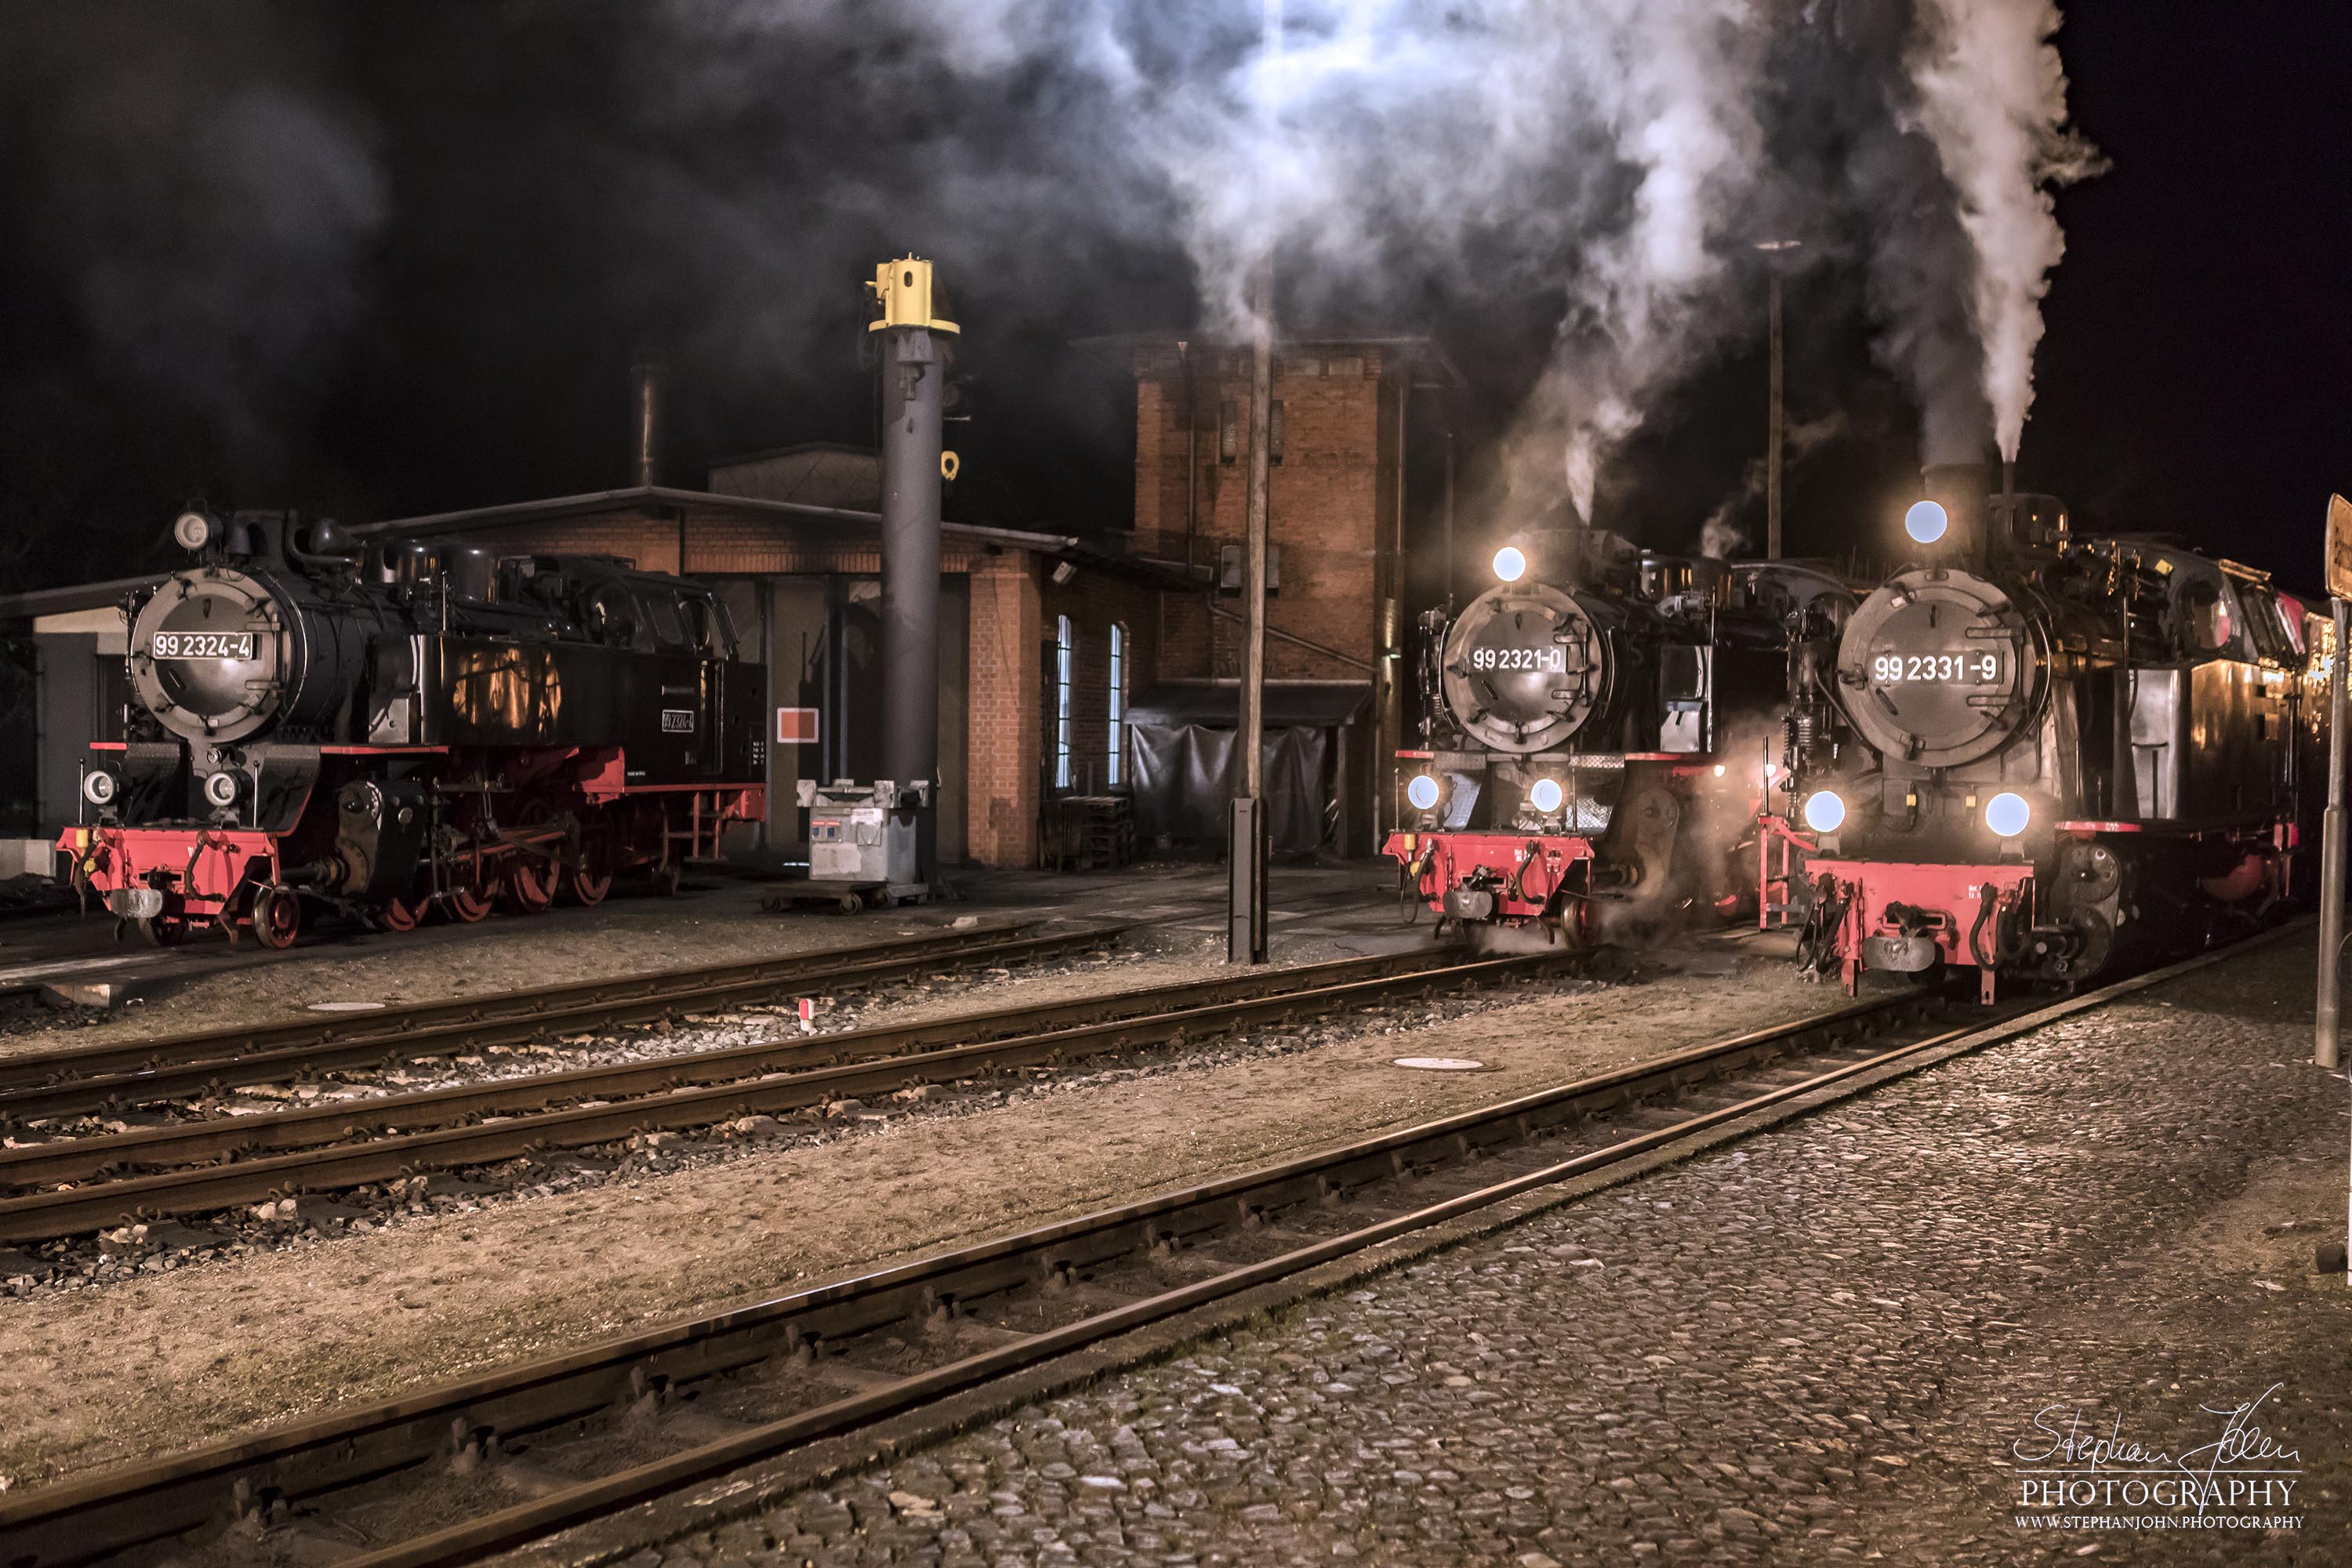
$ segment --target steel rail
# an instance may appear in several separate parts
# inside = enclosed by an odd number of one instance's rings
[[[730,1072],[731,1080],[426,1131],[390,1133],[373,1140],[0,1199],[0,1241],[32,1241],[79,1234],[135,1217],[200,1214],[295,1193],[318,1193],[388,1181],[422,1171],[478,1165],[545,1152],[611,1142],[643,1131],[692,1130],[745,1115],[803,1110],[833,1101],[1194,1036],[1221,1033],[1246,1024],[1282,1023],[1419,992],[1532,975],[1574,962],[1569,954],[1534,954],[1488,959],[1317,985],[1283,984],[1287,971],[1211,984],[1255,986],[1242,995],[952,1047],[746,1079]],[[668,1058],[620,1070],[653,1077],[684,1072],[690,1058]],[[529,1096],[533,1079],[501,1086],[506,1094]]]
[[[1869,1002],[1704,1046],[1352,1144],[695,1321],[667,1324],[556,1356],[68,1481],[0,1502],[0,1544],[28,1568],[60,1568],[204,1528],[228,1511],[326,1495],[433,1460],[494,1452],[500,1442],[596,1417],[695,1380],[779,1359],[822,1373],[831,1344],[902,1323],[952,1322],[979,1299],[1069,1283],[1107,1264],[1264,1220],[1287,1206],[1345,1202],[1352,1192],[1538,1137],[1619,1105],[1661,1094],[1923,1008],[1916,993]],[[1401,1232],[1391,1219],[1244,1269],[1114,1309],[645,1467],[358,1559],[372,1568],[458,1562],[677,1486],[680,1474],[709,1475],[1093,1341]]]
[[[406,1061],[723,1009],[785,993],[873,984],[938,965],[1032,959],[1115,941],[1128,926],[1108,926],[1037,934],[1003,934],[1026,928],[994,928],[991,940],[972,940],[972,932],[852,953],[842,951],[488,995],[360,1016],[364,1022],[294,1023],[264,1029],[87,1048],[117,1060],[143,1049],[155,1054],[147,1066],[30,1082],[0,1090],[0,1122],[14,1124],[216,1091],[257,1083],[290,1081],[317,1072]],[[30,1059],[46,1063],[82,1055],[65,1051]],[[251,1037],[263,1042],[249,1050],[224,1049]]]
[[[1433,947],[972,1012],[945,1017],[734,1046],[252,1114],[219,1117],[0,1150],[0,1189],[37,1190],[129,1173],[139,1173],[464,1123],[474,1117],[541,1110],[560,1104],[635,1096],[909,1053],[927,1047],[970,1043],[1336,984],[1459,963],[1465,950]]]
[[[1018,921],[961,929],[938,928],[912,937],[713,964],[687,965],[583,983],[566,983],[410,1004],[378,1012],[291,1017],[274,1024],[64,1048],[0,1060],[0,1089],[45,1083],[60,1077],[133,1070],[171,1062],[217,1059],[269,1048],[415,1030],[441,1023],[486,1021],[568,1008],[592,989],[625,1000],[764,979],[788,980],[804,965],[865,962],[895,954],[916,956],[986,945],[1036,929],[1036,921]]]

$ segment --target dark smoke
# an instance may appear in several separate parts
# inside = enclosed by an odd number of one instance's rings
[[[1883,354],[1920,393],[1932,444],[1984,421],[1948,393],[1980,382],[1965,272],[1951,268],[1959,205],[1928,141],[1907,123],[1909,6],[1853,0],[1287,0],[1279,53],[1260,50],[1261,0],[1171,8],[1133,0],[982,0],[948,14],[915,0],[573,0],[321,8],[288,0],[92,4],[0,13],[0,266],[15,281],[0,316],[0,461],[34,478],[0,495],[16,535],[45,542],[23,569],[54,576],[124,564],[118,542],[190,494],[383,516],[618,483],[625,364],[650,349],[673,366],[675,468],[785,439],[870,439],[857,363],[861,279],[907,249],[936,257],[972,334],[960,512],[984,520],[1116,526],[1131,484],[1121,365],[1066,347],[1089,333],[1240,326],[1242,272],[1269,245],[1280,258],[1283,320],[1307,330],[1414,331],[1437,321],[1475,343],[1465,468],[1495,474],[1496,516],[1658,512],[1643,492],[1689,496],[1675,536],[1738,482],[1761,429],[1675,435],[1678,401],[1756,343],[1762,308],[1748,247],[1797,224],[1818,267],[1867,266]]]

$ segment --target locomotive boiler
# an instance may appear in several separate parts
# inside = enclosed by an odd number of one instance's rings
[[[1931,471],[1931,493],[1906,519],[1916,558],[1871,593],[1835,639],[1821,639],[1797,661],[1784,779],[1790,831],[1811,849],[1811,905],[1798,952],[1809,973],[1837,973],[1850,993],[1868,970],[1919,974],[1952,965],[1974,968],[1989,1001],[2000,975],[2073,983],[2119,963],[2193,947],[2252,921],[2298,891],[2297,850],[2317,826],[2313,769],[2324,767],[2326,622],[2253,570],[2153,537],[2074,535],[2063,505],[2046,495],[1989,495],[1979,469]]]
[[[1787,686],[1786,654],[1798,632],[1838,622],[1853,602],[1843,582],[1825,571],[1793,563],[1730,562],[1643,552],[1607,532],[1576,530],[1538,536],[1497,553],[1497,584],[1453,616],[1435,610],[1423,616],[1419,689],[1424,747],[1400,753],[1405,809],[1385,848],[1402,865],[1414,898],[1485,939],[1518,927],[1574,943],[1645,941],[1679,925],[1692,909],[1735,910],[1746,889],[1728,851],[1751,826],[1766,763],[1763,742],[1777,728]]]
[[[477,543],[408,538],[354,544],[329,521],[302,527],[291,513],[244,511],[226,521],[191,510],[173,531],[194,559],[130,601],[126,740],[95,746],[83,772],[81,823],[62,836],[76,885],[160,945],[203,925],[281,948],[294,941],[310,911],[336,910],[392,931],[412,929],[429,910],[477,921],[498,904],[534,912],[561,896],[594,904],[622,870],[643,869],[657,890],[674,890],[684,858],[713,851],[724,826],[764,816],[764,670],[739,658],[726,610],[707,588],[595,556],[497,556]]]

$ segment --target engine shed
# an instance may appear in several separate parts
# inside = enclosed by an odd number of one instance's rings
[[[956,521],[952,499],[941,533],[938,845],[943,863],[1020,868],[1051,858],[1067,818],[1062,805],[1117,798],[1146,849],[1211,854],[1222,847],[1223,805],[1236,775],[1244,485],[1249,448],[1246,351],[1206,339],[1130,337],[1082,343],[1096,363],[1132,379],[1137,450],[1131,529],[1123,504],[1069,527],[989,527]],[[767,822],[729,842],[729,855],[785,865],[806,858],[797,781],[877,776],[880,752],[880,463],[871,449],[808,442],[715,460],[701,489],[658,482],[659,378],[639,377],[629,486],[355,524],[357,538],[457,539],[494,555],[597,554],[708,582],[720,593],[745,657],[768,668]],[[1369,857],[1398,815],[1392,757],[1402,731],[1409,447],[1415,393],[1457,386],[1460,376],[1428,339],[1302,338],[1279,346],[1273,387],[1267,740],[1280,853]],[[77,772],[89,742],[121,738],[124,598],[144,578],[0,596],[0,632],[22,656],[6,700],[27,709],[37,744],[0,787],[16,803],[0,874],[49,869],[47,844],[77,818]]]

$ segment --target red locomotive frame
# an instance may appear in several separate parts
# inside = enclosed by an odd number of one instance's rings
[[[500,904],[524,914],[546,909],[560,896],[587,906],[603,901],[618,869],[651,868],[657,891],[674,890],[684,859],[714,854],[728,825],[765,819],[764,785],[687,784],[630,784],[622,747],[506,752],[497,759],[501,784],[488,794],[512,820],[503,824],[480,819],[461,824],[467,843],[443,867],[444,886],[417,888],[362,911],[387,930],[410,931],[436,906],[462,922],[480,921]],[[103,896],[142,889],[158,894],[156,915],[170,937],[211,923],[235,942],[249,930],[268,947],[289,946],[299,931],[299,906],[289,898],[268,896],[294,869],[285,841],[302,834],[310,819],[310,799],[339,783],[322,773],[285,831],[215,826],[100,824],[67,828],[55,847],[72,858],[75,886]],[[466,763],[475,748],[347,745],[318,748],[323,756],[378,763],[425,755]],[[122,742],[96,742],[92,751],[121,751]]]

